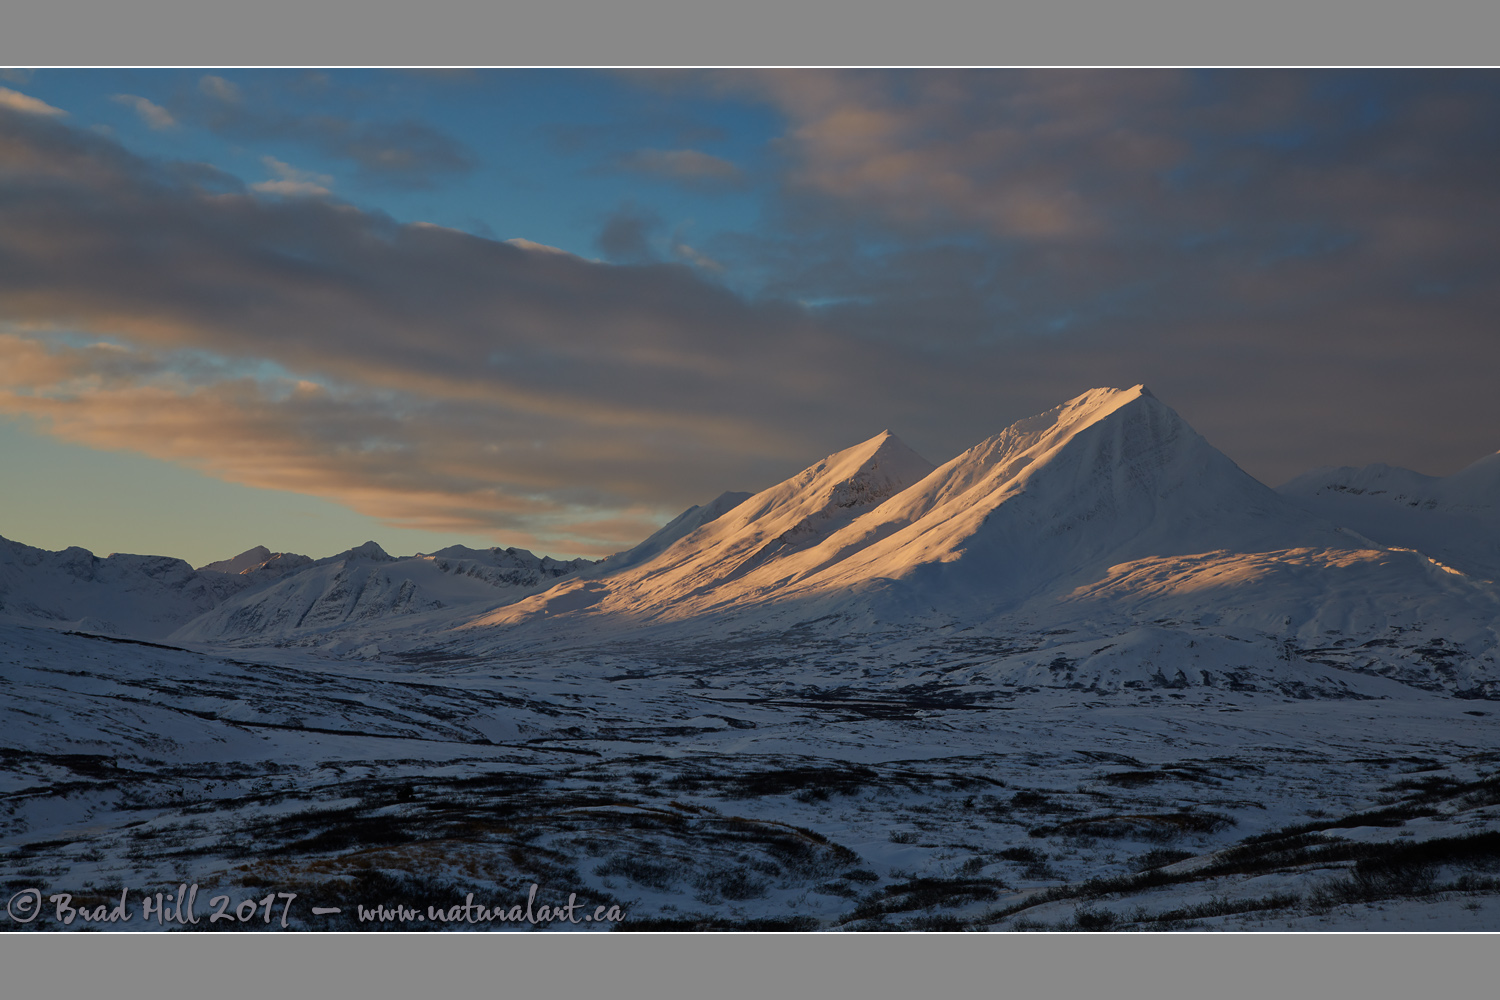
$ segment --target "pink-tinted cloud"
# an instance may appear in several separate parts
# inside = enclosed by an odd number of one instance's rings
[[[974,227],[996,236],[1047,241],[1098,237],[1112,226],[1115,205],[1108,199],[1090,197],[1089,172],[1146,173],[1168,168],[1186,149],[1157,110],[1180,100],[1184,88],[1180,74],[1150,71],[1108,75],[1049,71],[883,73],[839,71],[756,72],[734,71],[711,74],[705,83],[725,93],[757,95],[775,104],[790,120],[779,146],[791,164],[784,181],[791,191],[879,213],[903,227]]]
[[[0,107],[24,114],[48,116],[66,116],[67,112],[28,95],[0,86]]]
[[[59,348],[34,337],[0,334],[0,413],[29,418],[57,438],[99,449],[131,451],[194,468],[216,478],[260,488],[310,494],[339,502],[395,527],[492,535],[495,540],[600,555],[616,551],[653,530],[661,512],[636,506],[635,516],[585,511],[545,496],[571,485],[545,469],[512,463],[480,427],[466,431],[462,421],[419,418],[424,401],[355,390],[333,390],[304,380],[240,378],[203,370],[187,375],[169,359],[109,343]]]

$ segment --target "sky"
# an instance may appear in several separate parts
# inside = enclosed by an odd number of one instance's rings
[[[1443,476],[1500,449],[1500,75],[1494,71],[964,70],[7,70],[0,84],[0,536],[40,547],[169,554],[199,565],[255,546],[325,556],[372,538],[397,555],[457,544],[516,546],[559,557],[600,556],[631,546],[684,509],[728,490],[759,490],[887,428],[934,463],[1092,387],[1144,384],[1249,473],[1274,486],[1316,466],[1385,462]]]

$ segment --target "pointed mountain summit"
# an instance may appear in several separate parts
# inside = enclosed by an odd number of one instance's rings
[[[333,560],[344,560],[363,559],[378,562],[388,562],[395,561],[395,557],[391,556],[377,543],[371,540],[329,558]]]
[[[309,557],[294,553],[272,552],[264,546],[256,546],[232,558],[211,563],[199,568],[199,572],[216,572],[230,575],[249,577],[259,583],[278,578],[293,570],[312,564],[313,560]]]
[[[651,588],[668,587],[682,595],[698,594],[744,576],[762,566],[811,547],[930,473],[934,466],[904,444],[893,433],[885,431],[867,441],[831,455],[780,484],[749,497],[722,516],[688,534],[639,569],[644,580],[650,580]]]
[[[738,540],[737,550],[755,549],[736,569],[745,569],[745,562],[762,562],[770,556],[808,547],[933,472],[934,465],[911,450],[892,433],[886,430],[872,439],[832,455],[789,480],[749,498],[723,520],[725,534],[734,534]]]
[[[638,565],[655,557],[684,536],[717,519],[751,497],[752,493],[727,491],[705,505],[691,506],[646,539],[630,549],[616,553],[602,560],[588,572],[594,576],[617,572]]]
[[[1143,386],[1126,389],[1094,389],[1038,416],[1022,420],[959,456],[825,543],[820,566],[794,589],[827,592],[866,588],[871,581],[909,581],[929,603],[977,601],[988,606],[1022,597],[1065,580],[1097,574],[1113,564],[1147,556],[1167,556],[1214,550],[1261,551],[1298,547],[1349,547],[1353,541],[1328,524],[1295,508],[1235,465]]]
[[[1492,511],[1500,509],[1500,451],[1482,458],[1442,481],[1444,486],[1443,499],[1456,507],[1482,508]]]
[[[199,572],[216,572],[237,575],[262,565],[273,556],[272,552],[264,546],[258,545],[231,558],[217,561],[198,567]]]
[[[474,624],[503,624],[593,607],[605,601],[609,609],[639,612],[672,602],[680,613],[731,599],[738,591],[733,582],[813,546],[930,473],[934,466],[886,430],[867,441],[831,455],[781,483],[742,500],[717,517],[680,537],[644,563],[623,569],[598,581],[577,579],[484,617]]]
[[[1356,540],[1292,505],[1238,468],[1142,385],[1126,389],[1097,389],[1013,425],[935,470],[888,432],[834,455],[742,503],[638,566],[594,581],[575,580],[487,616],[474,624],[505,624],[568,612],[619,613],[638,620],[689,618],[719,610],[746,610],[800,603],[830,611],[853,606],[882,608],[882,615],[899,617],[941,607],[995,612],[1050,587],[1071,586],[1103,576],[1110,566],[1133,559],[1220,550],[1263,551],[1301,547],[1350,547]]]

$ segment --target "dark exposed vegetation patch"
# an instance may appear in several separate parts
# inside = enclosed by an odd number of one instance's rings
[[[954,906],[976,901],[995,899],[1001,890],[1008,888],[1004,882],[997,879],[945,878],[920,877],[911,879],[884,887],[885,897],[902,910],[923,909],[939,906]]]
[[[1114,839],[1132,838],[1153,841],[1171,841],[1189,834],[1206,834],[1215,833],[1234,824],[1234,818],[1222,814],[1199,811],[1182,811],[1162,814],[1118,814],[1073,820],[1054,825],[1034,828],[1029,831],[1030,836],[1037,838],[1061,835]]]
[[[18,850],[27,853],[36,853],[62,847],[66,847],[76,842],[72,837],[54,840],[40,841],[19,845]]]
[[[872,769],[857,764],[840,767],[801,767],[762,771],[734,775],[725,783],[728,797],[742,799],[801,793],[814,800],[826,800],[834,794],[853,795],[863,787],[880,783],[880,776]]]
[[[864,897],[852,911],[840,920],[841,924],[853,925],[885,922],[890,915],[937,908],[950,908],[997,899],[1001,892],[1009,888],[1003,881],[996,879],[915,877],[894,883]],[[958,929],[944,926],[940,929]]]
[[[594,869],[595,874],[602,877],[621,876],[637,884],[660,890],[670,889],[682,876],[683,864],[675,859],[653,860],[649,858],[620,855],[616,855]]]
[[[1500,888],[1500,879],[1475,877],[1474,872],[1500,871],[1500,832],[1490,831],[1469,836],[1386,843],[1359,843],[1307,832],[1289,835],[1279,840],[1247,839],[1209,863],[1190,872],[1170,874],[1153,867],[1132,876],[1097,878],[1044,890],[1015,905],[985,914],[978,923],[994,923],[1045,903],[1069,899],[1093,900],[1133,896],[1157,887],[1211,882],[1227,876],[1338,867],[1353,862],[1348,877],[1334,877],[1318,886],[1307,901],[1316,909],[1343,903],[1412,898],[1444,891],[1493,891]],[[1285,908],[1298,904],[1301,896],[1283,893],[1257,900],[1220,900],[1154,915],[1139,913],[1130,920],[1170,924],[1261,909]],[[1465,874],[1445,884],[1438,876],[1444,869]],[[1101,918],[1089,917],[1099,927],[1074,926],[1066,929],[1106,929]],[[1085,913],[1107,913],[1090,908]]]
[[[1132,788],[1140,787],[1154,783],[1168,776],[1165,772],[1158,771],[1124,771],[1104,775],[1099,779],[1108,784],[1119,787]]]

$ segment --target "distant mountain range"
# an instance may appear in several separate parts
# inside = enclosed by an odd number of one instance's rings
[[[1311,471],[1281,486],[1277,492],[1305,509],[1349,527],[1384,545],[1414,548],[1462,572],[1492,580],[1500,580],[1500,453],[1489,455],[1447,478],[1431,477],[1402,468],[1379,464],[1358,468],[1324,468]]]
[[[1443,480],[1385,466],[1315,470],[1273,491],[1245,473],[1143,387],[1095,390],[1017,423],[937,468],[886,431],[757,494],[728,494],[689,510],[633,549],[597,562],[543,558],[518,549],[451,547],[436,553],[393,559],[373,543],[319,561],[260,547],[196,570],[174,558],[121,556],[100,560],[80,548],[53,554],[8,541],[0,546],[0,616],[85,631],[200,644],[316,646],[336,655],[378,655],[444,645],[476,655],[518,644],[602,641],[633,631],[657,640],[751,633],[769,637],[815,623],[822,634],[858,640],[888,630],[927,630],[940,639],[973,630],[986,634],[1076,634],[1093,651],[1096,637],[1122,639],[1084,656],[1078,649],[1061,654],[1076,674],[1223,660],[1235,643],[1258,645],[1246,661],[1282,671],[1298,649],[1317,669],[1382,673],[1472,696],[1494,690],[1495,629],[1500,624],[1500,454]]]
[[[560,561],[515,548],[480,550],[454,545],[435,553],[395,559],[373,541],[324,559],[257,548],[195,570],[179,558],[114,554],[102,560],[80,547],[52,553],[0,538],[0,619],[102,634],[157,640],[171,637],[184,642],[252,640],[268,644],[318,644],[319,637],[348,625],[384,620],[399,623],[420,612],[475,612],[529,594],[594,564],[589,560]]]

